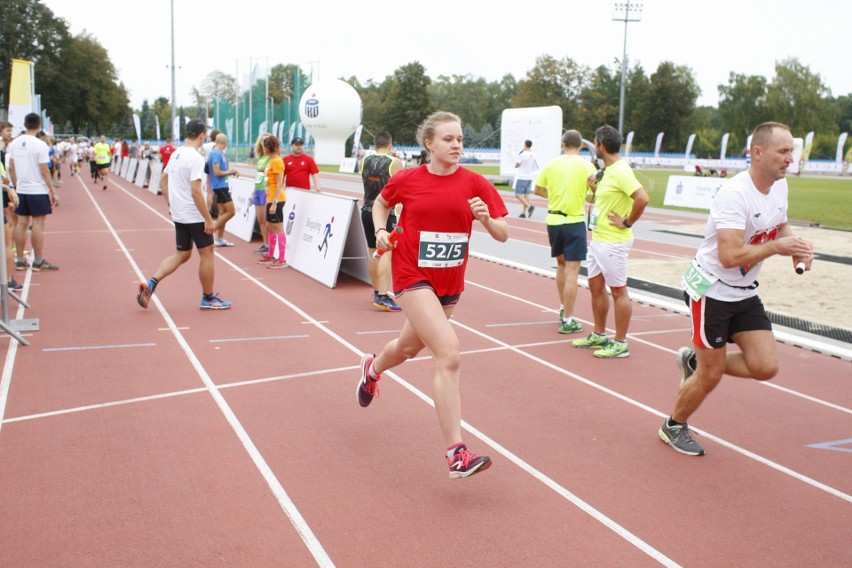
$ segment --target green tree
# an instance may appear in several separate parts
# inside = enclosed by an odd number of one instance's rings
[[[7,108],[11,74],[12,59],[22,59],[34,62],[36,78],[36,91],[42,95],[42,108],[52,108],[58,106],[55,101],[63,95],[56,90],[61,87],[57,80],[62,78],[59,55],[64,45],[71,37],[67,24],[63,19],[55,17],[52,11],[37,0],[3,0],[0,9],[0,108]]]
[[[739,74],[732,72],[729,75],[728,85],[718,85],[719,97],[719,114],[723,131],[732,133],[729,148],[744,148],[748,136],[757,125],[770,119],[770,112],[766,105],[767,99],[767,80],[761,76]]]
[[[839,112],[838,108],[830,103],[830,91],[823,82],[819,74],[812,73],[809,68],[801,63],[795,57],[776,62],[774,78],[767,88],[766,102],[772,119],[786,124],[791,128],[796,136],[803,136],[810,130],[824,134],[837,132],[838,128]]]
[[[640,101],[636,110],[636,130],[643,133],[643,137],[654,139],[658,132],[665,132],[664,140],[668,148],[684,148],[688,134],[684,131],[686,121],[695,109],[695,102],[701,93],[690,68],[666,61],[660,63],[657,69],[650,77],[650,83],[646,96]]]
[[[401,67],[394,71],[392,84],[384,106],[384,122],[387,130],[393,134],[396,143],[400,145],[416,145],[416,132],[419,124],[436,108],[430,99],[428,91],[432,80],[426,75],[424,66],[418,62],[414,61]]]
[[[58,124],[68,121],[75,132],[93,135],[102,133],[115,134],[124,130],[129,120],[132,125],[128,93],[123,83],[119,82],[116,70],[109,59],[107,51],[89,34],[83,33],[69,39],[61,50],[59,61],[62,70],[60,86],[49,97],[43,96],[43,105]],[[51,107],[44,101],[52,101]]]
[[[579,123],[581,94],[585,89],[588,79],[588,69],[578,64],[568,56],[560,60],[548,55],[537,57],[535,66],[527,72],[526,77],[519,82],[516,93],[512,100],[512,106],[516,108],[558,105],[563,109],[563,126],[568,129]]]

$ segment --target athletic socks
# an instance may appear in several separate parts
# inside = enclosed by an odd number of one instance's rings
[[[375,381],[379,380],[381,375],[375,371],[374,363],[375,361],[375,357],[371,362],[367,372],[368,376],[370,379]]]
[[[446,454],[447,460],[452,461],[459,447],[462,447],[466,445],[463,443],[459,443],[447,448]]]
[[[153,293],[158,283],[158,279],[156,277],[152,277],[149,279],[150,289],[150,293],[154,294]]]

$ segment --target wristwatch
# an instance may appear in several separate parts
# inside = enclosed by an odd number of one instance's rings
[[[628,222],[627,218],[624,218],[622,222],[624,227],[629,229],[630,228],[632,227],[632,224]]]

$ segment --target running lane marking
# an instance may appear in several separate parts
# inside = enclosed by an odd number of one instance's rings
[[[149,347],[156,346],[156,343],[140,343],[138,344],[123,344],[107,345],[85,346],[67,347],[45,348],[41,349],[44,352],[82,351],[89,350],[115,349],[126,348]]]
[[[454,319],[450,319],[451,323],[472,333],[515,352],[557,372],[565,375],[638,408],[662,418],[667,418],[668,414],[606,387],[598,384],[587,378],[567,370],[555,364],[535,356],[500,340],[461,323]],[[753,452],[701,429],[690,426],[691,429],[727,448],[818,489],[852,504],[852,496]],[[505,293],[465,279],[465,283],[523,302],[536,305],[528,300]],[[675,352],[652,343],[642,342],[665,351],[674,353]],[[830,403],[819,401],[827,406],[836,407]],[[810,399],[803,395],[802,398]]]
[[[258,470],[261,474],[285,513],[319,566],[323,568],[333,568],[334,564],[291,499],[230,407],[198,358],[157,296],[155,294],[151,299],[171,331],[173,336],[196,371],[205,388],[240,441]],[[140,280],[144,281],[144,275],[104,212],[97,203],[88,187],[84,186],[87,195]],[[124,193],[142,204],[166,222],[171,221],[116,183],[110,180],[112,184],[120,188]],[[221,258],[225,257],[216,253]]]

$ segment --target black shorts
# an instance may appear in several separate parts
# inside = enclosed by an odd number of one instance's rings
[[[698,347],[718,349],[724,347],[726,343],[734,343],[733,338],[738,332],[763,330],[772,331],[772,326],[760,298],[756,296],[733,302],[722,301],[704,296],[697,303],[684,292],[684,299],[689,307],[692,326],[692,343]]]
[[[39,194],[35,195],[27,194],[19,194],[19,203],[15,210],[16,215],[27,217],[38,217],[47,215],[52,213],[52,206],[50,196],[46,194]]]
[[[109,168],[110,166],[110,162],[105,162],[107,163],[96,163],[96,167],[100,170],[104,170]]]
[[[580,222],[558,225],[547,225],[548,236],[551,247],[551,257],[556,257],[563,254],[565,261],[582,261],[586,260],[587,252],[587,239],[585,222],[581,221]]]
[[[368,248],[372,249],[376,249],[376,230],[373,222],[372,213],[372,209],[361,208],[361,213],[362,225],[363,225]],[[397,222],[397,218],[392,212],[388,217],[387,223],[385,228],[389,232],[395,228]]]
[[[394,291],[394,296],[397,297],[402,296],[407,290],[425,289],[424,288],[432,290],[437,295],[433,287],[430,282],[423,280],[409,286],[409,287],[399,291]],[[455,294],[453,295],[437,296],[442,307],[451,307],[456,305],[460,300],[461,294]]]
[[[214,189],[212,190],[216,198],[218,204],[228,203],[233,201],[229,188],[223,188],[219,189]]]
[[[269,206],[271,202],[265,206],[266,210],[266,220],[268,223],[281,224],[284,222],[283,209],[284,211],[285,202],[279,202],[276,207],[274,214],[270,214],[270,210]]]
[[[214,245],[214,239],[213,234],[208,234],[204,232],[204,222],[192,223],[187,224],[175,222],[176,248],[179,251],[192,251],[193,242],[198,250]]]

